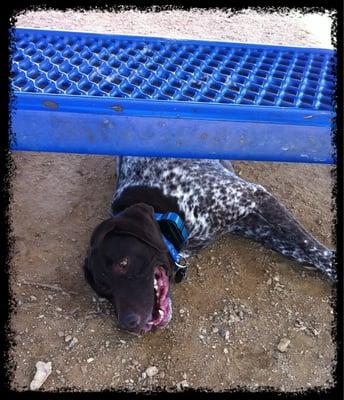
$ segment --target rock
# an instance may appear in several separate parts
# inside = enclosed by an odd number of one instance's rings
[[[219,335],[223,338],[225,338],[226,331],[222,328],[220,328],[218,334],[219,332]]]
[[[34,377],[34,378],[30,384],[30,390],[38,390],[43,384],[51,373],[52,371],[52,363],[50,362],[44,363],[46,362],[38,361],[36,364],[36,373]]]
[[[65,338],[65,342],[68,342],[72,340],[72,336],[71,335],[67,335]]]
[[[148,377],[152,377],[158,374],[158,368],[155,366],[150,366],[152,367],[148,367],[145,372]]]
[[[189,384],[188,383],[185,379],[181,381],[176,384],[177,390],[177,391],[181,391],[185,388],[189,387]]]
[[[94,358],[91,357],[87,359],[87,363],[90,363],[94,361]]]
[[[78,342],[78,339],[75,337],[73,337],[73,338],[70,342],[68,346],[70,348],[74,347]]]
[[[30,298],[31,301],[36,301],[37,299],[38,298],[33,295],[31,295]]]
[[[290,343],[290,340],[286,338],[282,338],[279,343],[277,347],[277,349],[281,352],[286,352],[288,347]]]
[[[59,337],[64,337],[65,335],[63,331],[58,331],[57,334]]]

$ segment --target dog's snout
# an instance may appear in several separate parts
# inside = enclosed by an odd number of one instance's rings
[[[140,316],[138,314],[134,313],[131,313],[126,315],[121,319],[120,324],[121,328],[132,331],[137,329],[139,327],[141,320]]]

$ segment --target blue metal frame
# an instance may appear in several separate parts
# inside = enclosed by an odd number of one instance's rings
[[[264,161],[310,162],[332,163],[334,150],[331,143],[331,133],[332,121],[335,116],[333,108],[321,103],[320,89],[328,95],[333,87],[328,76],[321,75],[316,88],[314,70],[311,79],[306,78],[299,95],[307,97],[307,82],[311,83],[314,96],[312,106],[304,106],[300,100],[294,100],[294,106],[282,107],[275,104],[282,101],[282,95],[276,93],[273,106],[239,103],[243,99],[236,98],[237,103],[222,102],[226,87],[216,92],[218,101],[211,100],[203,101],[181,101],[177,99],[160,100],[155,98],[162,93],[159,87],[154,94],[143,98],[134,98],[121,92],[119,97],[103,94],[95,96],[85,94],[77,95],[45,93],[29,75],[39,64],[30,60],[37,53],[43,60],[42,52],[36,48],[38,34],[51,45],[49,41],[54,35],[61,36],[55,42],[65,47],[69,37],[78,42],[83,38],[90,38],[101,47],[102,41],[110,40],[128,47],[133,52],[133,43],[148,42],[158,46],[174,45],[176,49],[188,46],[200,46],[196,49],[239,49],[246,52],[260,50],[266,53],[278,52],[280,59],[282,54],[291,54],[297,62],[299,55],[305,52],[313,57],[334,57],[332,50],[232,43],[166,39],[160,38],[22,29],[16,29],[16,53],[25,58],[26,68],[19,70],[20,62],[14,62],[12,84],[15,90],[15,100],[12,124],[14,135],[11,145],[12,150],[23,150],[102,154],[239,159]],[[33,91],[23,91],[14,84],[16,78],[25,86],[25,79],[33,84]],[[252,68],[245,90],[257,78],[254,73],[260,70],[258,65]],[[18,51],[23,35],[27,38],[36,37],[36,44],[26,39],[27,47]],[[313,63],[304,60],[305,75],[310,76]],[[54,84],[45,73],[46,84]],[[134,92],[144,94],[141,87],[137,87]],[[213,68],[212,76],[218,75],[217,68]],[[125,77],[123,85],[132,85]],[[50,64],[60,73],[59,65]],[[131,77],[135,77],[135,70],[130,70]],[[199,97],[209,89],[205,87]],[[69,76],[61,74],[66,81]],[[166,79],[163,86],[171,82]],[[184,88],[190,83],[186,79]],[[61,54],[59,49],[54,54]],[[185,68],[191,64],[185,63]]]

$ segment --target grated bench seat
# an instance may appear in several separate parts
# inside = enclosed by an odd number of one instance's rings
[[[336,60],[333,50],[277,46],[158,38],[16,28],[13,33],[11,68],[11,85],[15,95],[13,103],[11,149],[16,150],[125,155],[134,155],[300,162],[332,163],[334,150],[331,143],[331,126],[335,114],[333,102]]]

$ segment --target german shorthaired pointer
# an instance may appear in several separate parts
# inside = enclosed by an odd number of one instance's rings
[[[336,280],[336,272],[332,264],[334,252],[322,245],[308,233],[278,201],[261,186],[245,181],[236,175],[229,161],[161,158],[122,157],[118,165],[118,182],[111,209],[112,216],[101,223],[94,230],[84,268],[86,279],[99,296],[107,298],[114,306],[120,327],[138,335],[167,325],[172,315],[169,281],[175,272],[177,281],[181,280],[187,269],[186,258],[204,248],[223,234],[230,233],[254,240],[298,262],[319,270],[332,281]]]

